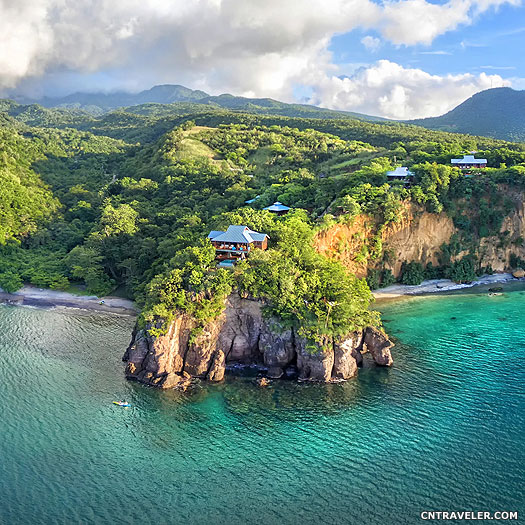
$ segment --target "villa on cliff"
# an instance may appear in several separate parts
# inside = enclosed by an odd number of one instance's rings
[[[410,184],[411,181],[414,176],[413,172],[409,171],[407,167],[398,167],[393,171],[388,171],[386,174],[388,182],[398,181],[402,181],[406,185]]]
[[[477,159],[472,155],[464,155],[462,159],[451,159],[451,164],[455,167],[457,167],[462,170],[469,170],[481,168],[485,168],[487,165],[487,159]]]
[[[215,248],[216,252],[216,258],[219,262],[219,266],[230,267],[234,265],[236,261],[246,258],[250,251],[255,248],[266,250],[269,236],[266,234],[253,231],[246,226],[238,225],[230,225],[226,231],[211,231],[208,237]]]

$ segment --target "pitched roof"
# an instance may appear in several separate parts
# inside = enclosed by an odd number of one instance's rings
[[[209,239],[213,239],[226,232],[222,231],[211,231],[207,238]]]
[[[280,202],[278,202],[278,201],[271,205],[263,209],[265,210],[277,212],[282,211],[287,211],[291,209],[291,208],[284,205]]]
[[[257,196],[251,199],[245,201],[245,204],[251,204],[255,202],[256,202],[256,200],[260,198],[260,195],[257,195]]]
[[[254,242],[262,242],[267,236],[267,234],[257,232],[250,230],[247,226],[237,225],[230,225],[226,232],[218,231],[212,231],[208,236],[208,238],[216,242],[235,243],[241,243],[248,244]]]
[[[465,156],[461,159],[451,159],[451,163],[454,164],[464,164],[462,163],[471,164],[485,164],[487,163],[487,159],[475,159],[474,155],[463,155]]]
[[[404,177],[413,176],[414,174],[410,171],[409,171],[407,167],[398,167],[393,171],[389,171],[387,172],[387,176],[396,177]]]

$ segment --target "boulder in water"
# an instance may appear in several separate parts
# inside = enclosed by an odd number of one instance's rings
[[[365,332],[364,341],[364,347],[371,355],[375,363],[380,366],[392,366],[393,361],[390,350],[394,345],[393,344],[385,333],[374,327],[368,327]]]

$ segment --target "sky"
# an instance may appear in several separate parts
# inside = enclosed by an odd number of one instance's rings
[[[421,118],[445,113],[475,93],[493,87],[508,86],[525,90],[525,0],[90,0],[0,0],[0,96],[23,95],[33,97],[65,95],[75,91],[108,92],[118,90],[136,91],[167,83],[180,84],[212,94],[230,93],[250,97],[270,97],[287,102],[299,102],[398,119]]]

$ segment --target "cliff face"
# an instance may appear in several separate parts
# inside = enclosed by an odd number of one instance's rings
[[[427,212],[414,205],[405,204],[400,221],[386,227],[381,236],[384,251],[390,254],[389,261],[385,266],[391,270],[395,277],[399,277],[403,261],[417,261],[426,266],[429,262],[435,266],[439,265],[438,257],[442,245],[449,243],[453,234],[458,232],[451,218],[445,213],[436,214]],[[374,267],[375,262],[368,259],[366,246],[374,233],[375,227],[373,218],[365,216],[358,216],[349,224],[338,224],[317,234],[315,244],[319,252],[339,260],[353,273],[359,277],[365,277],[369,267]],[[520,193],[508,194],[514,203],[514,209],[504,220],[500,231],[501,235],[482,238],[479,245],[478,255],[481,266],[491,266],[496,273],[510,270],[509,262],[511,253],[525,259],[525,208],[524,195]],[[466,254],[460,253],[458,259]]]
[[[521,193],[514,196],[515,208],[510,215],[505,218],[500,231],[507,234],[505,236],[506,241],[501,243],[501,238],[495,237],[489,237],[482,239],[480,246],[480,255],[483,266],[492,266],[493,270],[497,272],[502,272],[510,269],[509,262],[511,253],[525,260],[525,220],[525,196]]]
[[[391,255],[391,269],[393,274],[398,277],[403,261],[415,261],[422,262],[425,266],[429,261],[434,265],[438,265],[437,256],[441,245],[449,242],[451,237],[456,231],[452,221],[445,213],[433,214],[422,211],[411,205],[405,205],[402,211],[402,217],[399,222],[388,226],[382,233],[381,238],[383,245],[383,250],[388,250]],[[366,277],[369,266],[374,266],[368,259],[366,246],[373,234],[375,227],[374,220],[367,216],[358,216],[349,224],[336,224],[331,228],[318,233],[314,242],[319,252],[338,259],[353,273],[358,277]]]
[[[276,319],[263,319],[260,303],[232,294],[227,300],[222,315],[205,326],[197,336],[190,337],[196,325],[193,320],[181,314],[172,321],[166,334],[158,337],[149,336],[145,330],[134,331],[130,344],[123,358],[127,362],[126,377],[143,383],[164,388],[185,387],[192,377],[216,381],[222,380],[228,364],[256,364],[267,368],[269,377],[280,378],[288,371],[297,371],[299,378],[304,380],[325,381],[347,379],[356,374],[358,365],[362,363],[362,353],[368,351],[379,366],[390,366],[392,362],[390,349],[393,345],[384,333],[374,328],[368,328],[364,333],[356,332],[338,340],[326,339],[322,344],[312,348],[291,329],[284,329]]]

